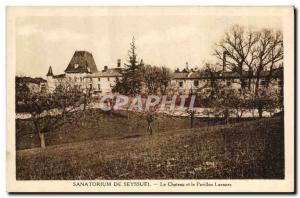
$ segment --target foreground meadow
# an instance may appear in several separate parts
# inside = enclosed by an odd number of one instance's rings
[[[88,179],[207,179],[211,178],[215,179],[240,178],[246,179],[257,178],[279,179],[284,178],[284,164],[283,125],[281,117],[267,118],[254,121],[246,121],[233,124],[208,126],[200,122],[196,122],[197,128],[189,129],[188,120],[179,118],[164,118],[158,119],[160,123],[154,127],[156,132],[151,136],[146,133],[143,120],[138,126],[127,128],[127,118],[120,117],[114,119],[103,115],[98,130],[88,124],[71,128],[66,126],[62,133],[57,132],[48,137],[48,145],[45,149],[35,148],[38,143],[29,144],[31,138],[23,135],[24,139],[19,138],[17,142],[17,176],[17,180],[40,180],[55,179],[59,180]],[[17,123],[25,128],[24,123]],[[85,131],[81,129],[84,125]],[[67,131],[67,127],[72,133]],[[33,147],[28,149],[25,147]],[[62,138],[65,138],[63,143]]]

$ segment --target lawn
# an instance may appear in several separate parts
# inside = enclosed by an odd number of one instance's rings
[[[98,139],[123,138],[129,136],[140,136],[147,135],[147,122],[145,117],[138,114],[138,115],[131,112],[127,118],[127,112],[116,112],[112,115],[99,111],[101,110],[92,109],[84,113],[82,112],[76,112],[78,118],[73,121],[74,122],[64,124],[60,127],[46,134],[46,144],[47,146],[84,141],[94,139]],[[34,131],[33,123],[29,120],[16,120],[16,144],[17,150],[29,149],[30,148],[40,147],[39,138],[37,134]],[[189,118],[179,117],[175,117],[157,114],[152,125],[153,127],[154,133],[159,133],[168,130],[186,128],[190,128],[190,123]],[[196,119],[195,123],[195,127],[199,127],[207,124],[207,123]]]
[[[126,118],[99,114],[97,119],[82,118],[81,124],[76,127],[65,126],[58,131],[46,137],[48,146],[44,149],[36,148],[17,150],[17,180],[32,180],[63,179],[67,180],[80,179],[180,179],[239,178],[248,179],[257,178],[280,179],[284,178],[283,124],[280,118],[267,118],[256,121],[250,121],[226,125],[209,126],[201,121],[196,122],[197,128],[188,129],[189,124],[188,119],[163,116],[156,120],[154,133],[151,137],[147,134],[144,127],[146,123],[140,117],[140,124],[131,125],[129,130]],[[34,147],[38,146],[38,140],[30,139],[22,140],[18,138],[19,148]],[[29,131],[29,123],[17,123],[21,126]],[[99,125],[91,124],[92,120],[99,120]],[[26,130],[18,130],[24,135]],[[29,141],[36,142],[30,145]],[[138,115],[135,119],[139,120]]]
[[[96,109],[91,109],[85,113],[81,112],[76,112],[78,119],[74,119],[74,122],[63,124],[61,127],[57,128],[46,134],[46,145],[57,145],[67,143],[71,143],[101,138],[101,139],[120,138],[131,136],[140,136],[147,135],[147,122],[145,116],[131,112],[129,114],[129,120],[127,116],[127,112],[122,111],[120,112],[116,112],[112,115],[100,111]],[[39,139],[38,135],[34,131],[33,123],[29,120],[16,119],[16,149],[19,150],[40,147]],[[157,114],[152,125],[154,133],[160,133],[169,130],[190,128],[190,118],[186,117],[179,117]],[[210,125],[222,124],[223,120],[218,120],[211,118],[194,118],[194,127],[197,128]]]

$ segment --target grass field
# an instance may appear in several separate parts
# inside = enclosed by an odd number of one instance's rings
[[[67,123],[46,134],[46,145],[55,145],[67,143],[71,143],[100,138],[102,139],[117,138],[122,138],[130,136],[140,136],[147,135],[147,124],[146,120],[143,116],[134,114],[131,111],[128,120],[126,112],[117,112],[111,116],[95,109],[91,109],[84,114],[80,111],[80,115],[76,115],[80,119],[76,119],[71,123]],[[34,132],[33,123],[29,120],[22,120],[16,119],[16,144],[17,150],[29,149],[30,148],[40,147],[39,139],[38,135]],[[183,129],[190,128],[190,119],[186,117],[179,117],[157,114],[152,125],[154,133],[160,133],[164,131],[176,129]],[[218,121],[211,119],[195,118],[194,125],[195,128],[211,125],[222,124],[222,121]]]
[[[48,146],[44,149],[34,148],[17,151],[17,180],[78,179],[177,179],[242,178],[246,179],[253,178],[277,179],[284,178],[283,126],[280,118],[267,118],[256,121],[250,121],[227,125],[206,126],[200,122],[195,123],[198,128],[188,129],[189,124],[188,119],[163,117],[157,119],[155,126],[155,132],[152,136],[146,135],[143,119],[129,130],[127,120],[123,117],[117,118],[99,114],[99,122],[96,129],[96,123],[92,124],[89,115],[81,120],[83,124],[77,127],[66,126],[55,133],[47,135],[46,140]],[[18,149],[38,146],[38,139],[26,137],[28,139],[17,139]],[[19,137],[25,137],[30,128],[28,123],[17,123],[19,128]]]

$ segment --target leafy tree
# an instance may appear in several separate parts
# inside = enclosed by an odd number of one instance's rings
[[[68,122],[72,122],[81,117],[76,115],[75,111],[79,110],[80,106],[84,105],[86,103],[88,95],[85,94],[80,90],[66,84],[58,86],[53,93],[31,93],[27,95],[24,99],[25,104],[32,118],[30,118],[34,125],[35,132],[39,135],[41,145],[42,149],[46,147],[45,134],[59,127]]]
[[[16,83],[15,92],[16,90],[15,97],[15,104],[16,112],[22,112],[26,111],[26,107],[24,103],[24,101],[28,96],[30,94],[30,90],[26,84],[22,82],[19,82],[16,78]]]
[[[161,95],[165,95],[167,92],[167,88],[171,79],[171,73],[169,69],[165,67],[160,67],[148,65],[144,65],[142,69],[143,79],[144,84],[147,90],[145,91],[149,94],[156,94],[160,93]]]
[[[258,110],[259,117],[261,118],[264,111],[270,113],[270,115],[273,115],[274,114],[276,109],[280,109],[283,110],[282,107],[282,105],[281,96],[273,90],[266,91],[262,90],[259,90],[258,93],[252,93],[252,97],[250,100],[250,105]]]
[[[30,92],[30,90],[25,83],[17,82],[16,83],[16,90],[15,88],[16,92],[15,94],[16,96],[16,101],[22,101]]]

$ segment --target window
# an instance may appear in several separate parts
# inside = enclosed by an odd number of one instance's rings
[[[77,64],[74,65],[75,69],[76,69],[80,66]]]
[[[74,77],[74,81],[77,82],[77,77]]]
[[[260,85],[264,86],[265,84],[265,80],[261,80],[260,83]]]
[[[242,83],[242,86],[246,87],[248,84],[248,80],[244,80]]]
[[[82,77],[80,77],[80,82],[82,82]]]
[[[179,87],[183,87],[183,82],[179,82]]]
[[[92,78],[90,78],[91,83],[92,82]]]
[[[102,89],[101,88],[99,83],[98,86],[98,90]]]
[[[194,86],[197,87],[199,86],[199,80],[194,80]]]
[[[89,88],[92,89],[92,84],[89,84]]]
[[[107,77],[107,81],[110,81],[110,79],[111,78]]]
[[[228,80],[227,79],[226,84],[227,86],[231,86],[231,82]]]
[[[100,77],[98,77],[98,81],[100,81]]]

